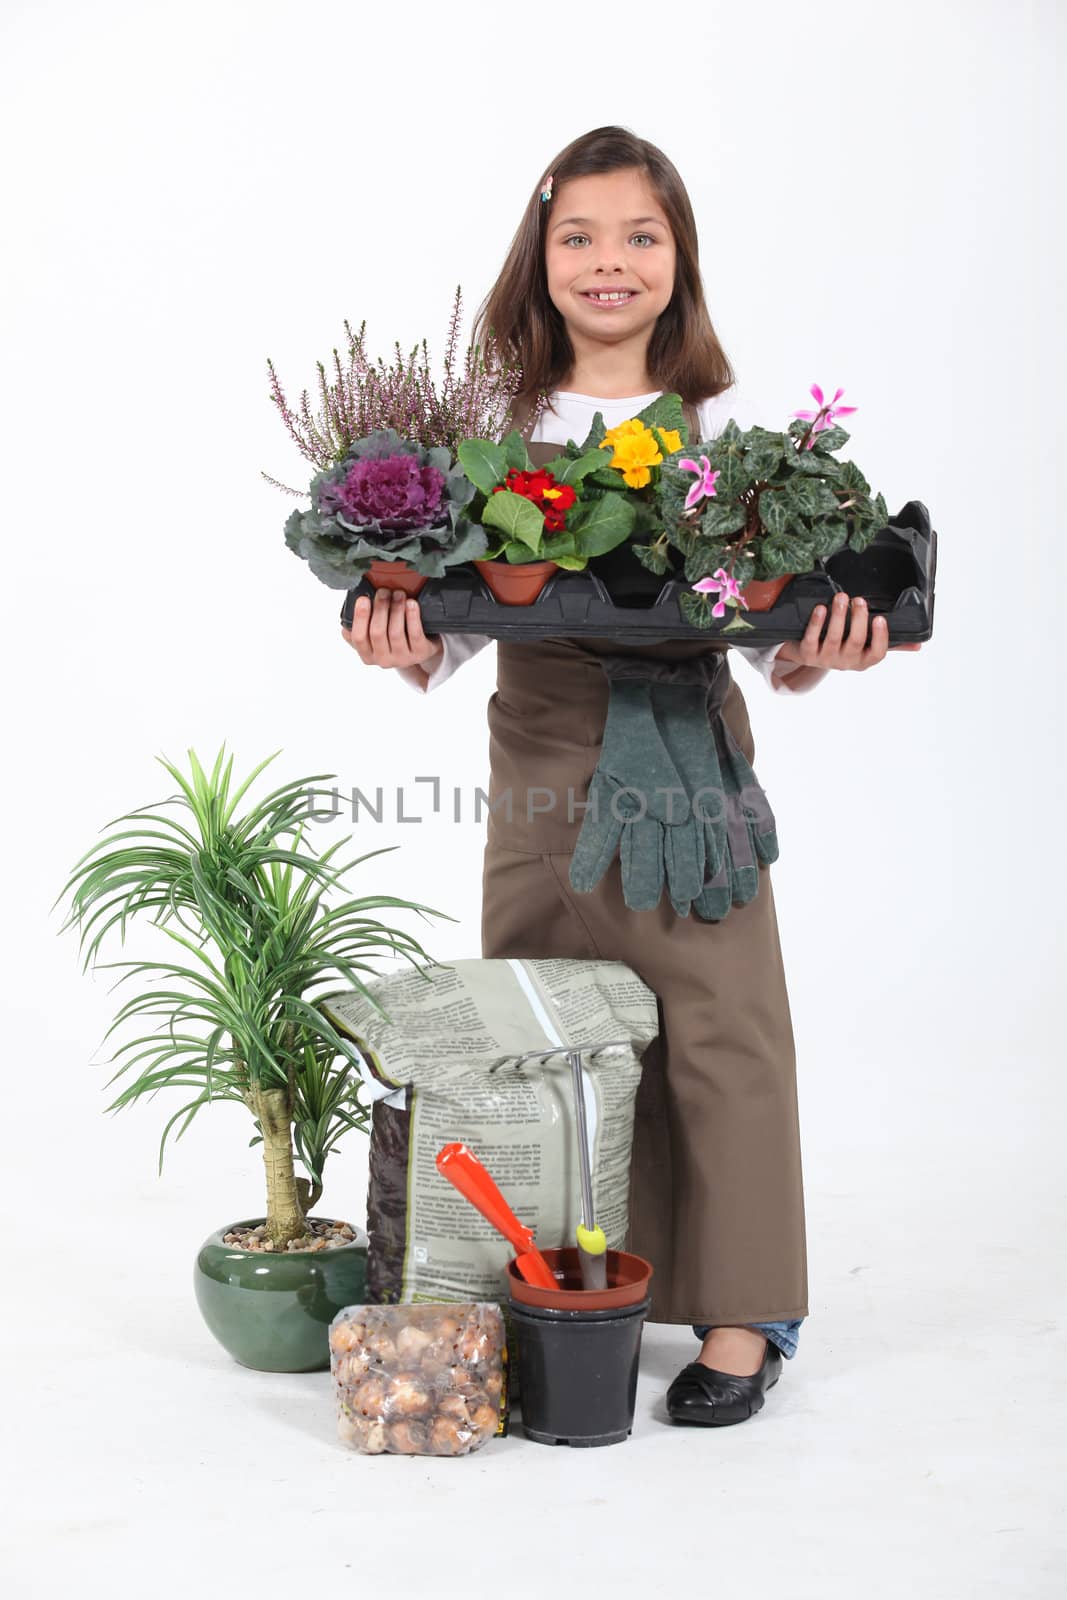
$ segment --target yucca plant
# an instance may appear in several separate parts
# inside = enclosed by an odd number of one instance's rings
[[[360,1102],[356,1052],[314,1002],[340,977],[381,1010],[359,975],[375,971],[369,958],[385,953],[407,959],[418,971],[432,960],[415,939],[367,914],[385,907],[456,920],[426,906],[384,894],[328,903],[328,890],[349,892],[342,879],[349,869],[396,846],[368,852],[344,864],[331,864],[346,838],[319,854],[304,838],[319,783],[336,775],[320,774],[283,785],[238,816],[238,804],[278,750],[230,792],[233,761],[221,746],[209,777],[191,749],[189,778],[165,758],[158,757],[181,791],[105,824],[134,824],[102,839],[79,860],[52,907],[70,893],[71,907],[62,929],[78,926],[84,966],[127,967],[126,977],[159,973],[165,981],[123,1004],[105,1038],[132,1017],[159,1016],[164,1024],[119,1046],[113,1059],[123,1062],[108,1083],[133,1070],[138,1074],[107,1109],[111,1112],[161,1088],[194,1088],[195,1094],[167,1123],[160,1143],[159,1171],[169,1133],[180,1120],[178,1138],[208,1101],[241,1101],[254,1117],[265,1162],[268,1234],[276,1250],[305,1235],[307,1215],[322,1194],[325,1159],[346,1129],[366,1129],[369,1110]],[[127,923],[143,913],[188,954],[173,960],[95,961],[103,939],[117,925],[124,945]],[[165,815],[165,806],[178,806],[180,817]],[[295,1175],[298,1158],[309,1177]]]

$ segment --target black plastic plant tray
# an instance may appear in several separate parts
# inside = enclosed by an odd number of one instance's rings
[[[418,596],[424,630],[428,633],[464,632],[511,640],[557,637],[612,639],[631,642],[719,636],[736,614],[731,608],[707,630],[694,627],[682,616],[677,599],[689,586],[676,578],[660,578],[644,569],[629,550],[623,546],[581,572],[556,572],[534,602],[523,607],[498,603],[473,567],[457,566],[440,579],[429,579]],[[792,579],[770,611],[741,613],[752,629],[726,635],[732,644],[760,646],[801,638],[815,605],[828,603],[838,591],[866,598],[869,614],[887,618],[890,643],[922,642],[932,638],[937,537],[924,504],[911,500],[860,555],[844,549],[813,572]],[[373,596],[374,589],[365,578],[346,595],[341,618],[350,627],[356,596]]]

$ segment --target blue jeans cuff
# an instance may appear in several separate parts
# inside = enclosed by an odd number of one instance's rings
[[[786,1359],[791,1359],[795,1356],[798,1344],[798,1331],[804,1318],[772,1323],[756,1323],[747,1325],[760,1332],[776,1345]],[[709,1333],[712,1325],[693,1325],[693,1332],[702,1340]]]

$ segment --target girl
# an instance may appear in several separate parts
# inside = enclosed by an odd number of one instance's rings
[[[618,857],[590,892],[575,892],[568,871],[604,729],[610,687],[597,657],[627,653],[674,663],[731,649],[721,639],[671,640],[657,645],[562,639],[498,643],[498,689],[490,699],[490,810],[483,876],[482,955],[616,959],[628,964],[659,996],[661,1036],[645,1057],[635,1125],[627,1247],[655,1263],[650,1321],[692,1324],[702,1348],[666,1391],[671,1420],[718,1426],[753,1416],[796,1349],[799,1325],[808,1313],[806,1245],[793,1034],[768,865],[760,864],[757,895],[716,922],[677,914],[666,895],[654,910],[633,911],[624,901]],[[583,440],[598,409],[609,430],[667,391],[682,395],[691,444],[717,436],[730,416],[750,427],[704,301],[693,212],[679,173],[658,148],[619,127],[602,127],[575,140],[555,160],[544,183],[531,195],[503,269],[478,319],[521,363],[525,384],[512,413],[536,467],[551,459],[568,438]],[[361,597],[345,637],[366,664],[394,668],[422,692],[434,689],[488,639],[466,635],[425,636],[417,602],[379,589],[373,602]],[[865,670],[887,656],[887,624],[876,615],[868,646],[864,600],[854,599],[848,642],[841,642],[850,597],[837,595],[823,641],[824,607],[815,609],[802,640],[760,649],[736,647],[779,693],[807,692],[833,670]],[[745,701],[729,676],[722,717],[750,763],[755,753]]]

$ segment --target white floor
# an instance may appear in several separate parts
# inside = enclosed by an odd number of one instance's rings
[[[110,1204],[116,1223],[129,1186],[100,1172],[95,1200],[101,1209],[74,1246],[56,1237],[63,1207],[39,1214],[7,1248],[20,1262],[7,1281],[5,1328],[9,1464],[0,1586],[7,1600],[70,1595],[275,1597],[321,1593],[451,1596],[591,1596],[610,1581],[616,1595],[774,1595],[786,1600],[973,1600],[1063,1595],[1067,1587],[1063,1515],[1065,1410],[1062,1323],[1051,1274],[1061,1272],[1061,1151],[1050,1133],[944,1152],[913,1142],[904,1164],[891,1148],[807,1153],[812,1309],[798,1352],[756,1419],[722,1430],[678,1429],[665,1422],[661,1393],[697,1346],[682,1329],[647,1326],[634,1432],[626,1444],[590,1452],[538,1446],[516,1433],[460,1460],[357,1456],[335,1440],[331,1374],[272,1376],[239,1368],[213,1342],[200,1321],[190,1288],[192,1255],[209,1227],[190,1233],[196,1191],[184,1145],[170,1177],[143,1189],[144,1252],[102,1274],[92,1247]],[[92,1136],[95,1158],[120,1129]]]

